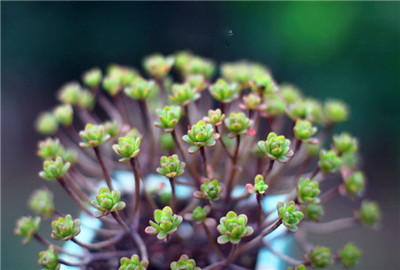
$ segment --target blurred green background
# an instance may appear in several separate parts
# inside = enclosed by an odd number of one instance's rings
[[[329,244],[336,249],[352,238],[363,250],[363,260],[358,269],[396,269],[400,268],[399,251],[399,197],[400,73],[400,2],[143,2],[1,2],[1,10],[2,144],[1,242],[2,252],[1,269],[39,269],[35,264],[40,247],[36,242],[24,247],[12,233],[15,221],[19,216],[28,214],[25,201],[33,189],[45,184],[36,176],[42,165],[35,154],[38,137],[33,130],[33,122],[39,112],[55,105],[55,92],[64,82],[79,78],[82,72],[93,66],[105,67],[112,62],[139,67],[143,56],[156,51],[167,54],[182,49],[189,49],[198,54],[221,61],[243,59],[256,60],[269,66],[278,82],[290,82],[299,86],[305,94],[319,98],[333,97],[345,100],[352,108],[351,120],[336,129],[346,129],[360,138],[363,163],[369,182],[367,196],[381,202],[384,218],[380,231],[357,229],[315,238],[318,244]],[[63,211],[69,209],[63,192],[54,184],[50,188],[59,193],[56,202]],[[343,201],[337,200],[328,209],[334,216],[340,213]]]

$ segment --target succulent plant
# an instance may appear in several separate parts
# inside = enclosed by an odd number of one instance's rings
[[[185,50],[169,56],[153,54],[143,60],[145,76],[133,67],[111,64],[105,71],[95,67],[83,74],[81,82],[70,82],[60,88],[56,96],[61,104],[41,114],[36,122],[36,129],[44,137],[39,141],[37,154],[43,161],[43,169],[39,174],[40,178],[56,181],[80,209],[82,216],[74,220],[69,213],[62,214],[55,204],[53,194],[46,188],[37,189],[28,200],[29,207],[38,217],[24,217],[17,221],[16,233],[26,242],[33,238],[44,244],[50,243],[38,230],[41,219],[53,217],[51,238],[58,240],[71,240],[85,250],[84,256],[78,255],[72,261],[68,242],[63,246],[50,246],[48,250],[40,253],[39,264],[46,269],[59,269],[61,265],[76,265],[83,269],[115,269],[120,260],[119,269],[150,269],[249,268],[274,268],[270,260],[257,260],[257,248],[270,240],[269,235],[279,229],[296,232],[303,217],[309,221],[301,232],[306,245],[315,247],[299,260],[272,252],[293,267],[288,269],[304,270],[306,266],[321,268],[340,262],[346,267],[354,266],[360,255],[358,249],[350,243],[334,257],[328,248],[315,246],[310,243],[309,231],[324,232],[362,225],[373,227],[379,222],[381,216],[379,206],[374,202],[364,201],[354,217],[319,222],[324,213],[325,204],[336,196],[361,197],[366,187],[365,177],[361,170],[357,139],[345,132],[335,135],[330,146],[332,128],[349,118],[349,109],[342,101],[328,100],[324,104],[311,97],[303,96],[298,87],[287,84],[277,84],[268,68],[258,63],[242,61],[221,64],[218,71],[214,62]],[[278,194],[286,197],[285,201],[277,204],[275,210],[264,209],[269,199],[264,196]],[[331,181],[332,188],[328,190],[320,183],[337,171],[342,181]],[[96,225],[86,226],[86,221],[97,216]],[[84,239],[86,229],[91,231],[93,241]],[[80,233],[80,219],[85,227]],[[321,130],[321,136],[316,136],[317,128]],[[73,132],[83,128],[78,136]],[[319,154],[318,165],[314,164]],[[160,157],[160,165],[155,165]],[[219,245],[229,243],[229,247]]]
[[[297,231],[298,226],[299,222],[303,219],[304,215],[301,211],[297,210],[296,204],[292,201],[290,201],[286,203],[279,202],[277,205],[278,214],[281,219],[283,224],[291,231]]]
[[[375,202],[364,200],[361,205],[361,208],[359,213],[358,216],[362,224],[366,226],[370,226],[371,227],[376,225],[380,219],[381,218],[380,209],[379,205]]]
[[[182,254],[177,262],[172,262],[170,265],[171,270],[200,270],[200,267],[196,267],[196,263],[195,260],[191,259],[185,254]]]
[[[60,269],[60,265],[57,252],[56,251],[53,245],[50,245],[48,249],[48,250],[40,252],[39,255],[38,263],[39,265],[40,266],[47,270],[58,270]]]
[[[296,137],[298,139],[307,143],[312,143],[311,137],[315,135],[317,131],[317,129],[316,127],[312,125],[312,123],[306,120],[297,120],[293,130]]]
[[[323,150],[320,151],[320,156],[319,165],[321,169],[322,172],[327,173],[333,173],[337,170],[338,170],[341,165],[341,160],[338,156],[335,151],[331,150],[327,151]]]
[[[140,152],[140,146],[142,139],[142,138],[129,135],[127,135],[127,136],[119,138],[118,144],[114,144],[112,147],[113,151],[117,154],[123,157],[119,159],[119,162],[124,163],[128,162],[131,159],[136,157]]]
[[[200,148],[205,147],[211,147],[215,145],[216,144],[216,140],[219,138],[219,134],[216,134],[211,124],[207,124],[203,121],[199,121],[189,129],[187,134],[182,137],[184,141],[190,145],[189,149],[188,150],[190,154],[196,153]]]
[[[175,126],[178,122],[181,117],[181,108],[177,106],[167,106],[162,110],[160,110],[156,113],[158,113],[158,117],[160,121],[155,123],[156,126],[164,130],[164,132],[170,133],[174,130]]]
[[[45,160],[43,164],[43,170],[39,174],[40,177],[46,180],[51,180],[58,179],[62,177],[66,174],[69,169],[71,165],[69,162],[65,162],[61,157],[58,157],[54,160]]]
[[[347,194],[351,197],[357,197],[361,196],[364,192],[365,188],[365,178],[364,174],[360,171],[356,171],[344,181],[344,186]]]
[[[160,160],[160,167],[155,171],[161,175],[163,175],[169,178],[173,178],[176,177],[181,176],[184,172],[185,163],[181,162],[176,154],[173,155],[168,157],[166,156],[162,156]]]
[[[340,260],[343,266],[347,268],[354,267],[358,262],[361,256],[361,251],[352,243],[347,243],[344,248],[340,250],[339,255]]]
[[[28,204],[30,209],[34,211],[36,214],[40,215],[45,219],[47,219],[53,215],[54,210],[54,206],[53,195],[47,188],[42,188],[44,189],[38,189],[34,191],[30,197]]]
[[[95,216],[99,217],[108,215],[108,214],[116,211],[120,211],[124,209],[126,205],[125,202],[120,201],[121,194],[120,191],[111,191],[107,188],[101,188],[98,194],[95,199],[91,202],[94,207],[98,210],[95,214]]]
[[[120,261],[120,265],[119,270],[146,270],[149,264],[148,260],[145,259],[141,260],[140,259],[138,255],[135,254],[130,257],[132,258],[125,257],[121,258]]]
[[[228,84],[225,80],[221,79],[219,79],[216,83],[210,86],[209,90],[211,95],[218,101],[222,103],[229,103],[231,102],[239,96],[239,87],[235,84]]]
[[[244,214],[237,215],[234,211],[229,211],[225,217],[220,218],[220,223],[217,228],[218,232],[221,234],[217,240],[219,244],[225,244],[229,242],[233,244],[238,244],[242,238],[253,234],[254,230],[251,226],[246,226],[249,218]]]
[[[14,231],[14,234],[19,236],[22,237],[22,242],[23,244],[27,244],[36,233],[38,230],[41,222],[41,218],[39,217],[31,218],[33,217],[29,216],[27,217],[21,217],[21,218],[17,220],[16,227]]]
[[[154,222],[150,220],[149,223],[151,226],[146,227],[145,232],[148,234],[155,235],[156,233],[159,240],[164,240],[169,235],[174,234],[177,230],[179,225],[182,223],[183,219],[182,217],[173,213],[172,209],[168,205],[162,209],[162,210],[158,209],[154,211]]]
[[[200,188],[200,191],[195,191],[193,195],[195,198],[202,199],[210,200],[212,201],[216,201],[220,199],[220,195],[222,191],[222,188],[219,183],[218,180],[211,180],[213,181],[206,179]]]
[[[309,255],[309,257],[312,267],[320,268],[324,268],[330,266],[333,262],[333,261],[330,248],[319,246],[315,246],[311,251]]]
[[[74,237],[80,233],[80,220],[78,219],[72,220],[72,219],[71,215],[67,214],[64,218],[60,218],[56,220],[54,220],[51,224],[52,230],[51,237],[56,240],[68,241],[69,240]]]
[[[225,119],[225,123],[226,127],[230,132],[231,137],[232,136],[241,135],[245,134],[248,130],[251,124],[251,120],[246,117],[243,113],[232,113]]]
[[[320,200],[316,197],[320,194],[319,184],[315,181],[311,181],[310,179],[306,178],[300,178],[298,182],[297,189],[298,196],[297,197],[300,203],[318,203],[319,201]]]
[[[284,163],[288,161],[291,156],[293,156],[293,152],[290,148],[290,141],[283,136],[279,136],[273,132],[269,133],[266,141],[260,141],[258,142],[258,146],[262,153],[263,153],[269,158],[272,160],[276,160],[282,163]]]
[[[352,153],[357,151],[358,147],[358,142],[356,138],[352,137],[349,133],[344,132],[339,135],[334,135],[333,138],[334,147],[338,154],[348,153]]]

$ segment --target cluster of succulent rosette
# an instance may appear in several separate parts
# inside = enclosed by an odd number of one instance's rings
[[[43,160],[43,167],[38,176],[44,180],[57,182],[72,199],[71,205],[78,206],[84,219],[60,212],[54,202],[54,196],[48,188],[36,189],[29,200],[29,207],[37,216],[22,217],[17,222],[15,234],[21,237],[24,244],[35,238],[48,249],[39,253],[38,264],[44,269],[61,269],[63,264],[84,269],[232,269],[254,269],[258,252],[263,248],[269,249],[292,269],[323,268],[340,262],[345,268],[357,265],[361,251],[352,243],[347,244],[335,254],[330,248],[309,243],[306,236],[318,232],[330,233],[358,225],[376,227],[380,219],[380,211],[377,202],[363,201],[353,217],[331,220],[324,216],[324,206],[337,196],[356,200],[364,194],[366,183],[364,174],[358,167],[358,140],[347,132],[331,135],[334,126],[349,119],[349,108],[339,100],[328,100],[324,103],[305,96],[293,85],[276,83],[268,69],[261,64],[244,61],[223,63],[218,71],[215,62],[185,51],[168,56],[153,54],[143,60],[144,73],[128,66],[110,65],[105,72],[96,67],[83,74],[82,83],[70,82],[61,87],[57,94],[60,105],[38,116],[36,130],[45,137],[38,145],[37,155]],[[303,259],[295,259],[278,252],[265,237],[279,228],[285,234],[290,234],[304,251]],[[50,237],[56,241],[72,241],[86,251],[83,256],[61,244],[47,240],[39,231],[41,220],[52,219]],[[81,225],[90,228],[93,224],[84,224],[97,218],[102,226],[93,229],[96,236],[92,242],[80,241]],[[274,196],[285,194],[272,211],[265,209],[265,199],[270,204]],[[131,182],[125,190],[119,182],[119,174],[127,171]],[[261,269],[273,268],[268,261],[262,261]],[[65,258],[76,257],[72,262]],[[296,236],[300,231],[302,238]]]

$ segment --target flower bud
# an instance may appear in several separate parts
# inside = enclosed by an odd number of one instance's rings
[[[371,227],[375,226],[380,219],[380,210],[379,206],[376,202],[368,201],[364,200],[361,205],[361,209],[359,213],[359,218],[360,220],[363,225]]]
[[[72,219],[71,215],[67,214],[64,218],[59,218],[58,220],[54,220],[51,224],[52,229],[51,238],[57,240],[67,241],[76,236],[80,233],[80,220],[78,219],[72,220]]]
[[[27,244],[36,233],[38,230],[40,225],[41,219],[42,218],[38,217],[33,218],[30,216],[26,217],[21,217],[21,218],[17,220],[16,227],[14,231],[14,234],[19,236],[22,237],[22,242],[23,244]]]
[[[259,75],[254,77],[250,85],[253,91],[255,91],[259,93],[265,93],[267,94],[272,93],[278,91],[278,88],[273,80],[269,74],[262,74],[264,75]]]
[[[149,96],[152,91],[156,91],[158,87],[156,83],[152,80],[148,81],[141,78],[136,78],[129,86],[124,89],[125,94],[129,97],[133,99],[140,100],[146,100]]]
[[[359,197],[364,193],[365,187],[365,178],[364,174],[360,171],[356,171],[349,177],[344,181],[344,186],[347,194],[351,197]]]
[[[167,156],[163,156],[161,157],[160,162],[161,167],[157,168],[156,172],[167,177],[170,178],[181,176],[184,172],[185,163],[181,162],[178,157],[177,155],[173,155],[168,157]]]
[[[220,199],[220,195],[222,191],[222,188],[219,183],[218,180],[209,181],[207,178],[201,186],[199,191],[195,191],[193,195],[196,198],[200,199],[204,199],[214,201],[216,201]]]
[[[291,104],[301,99],[301,94],[300,90],[296,87],[292,85],[288,84],[283,84],[279,86],[280,92],[284,102],[287,104]]]
[[[266,183],[265,185],[264,179],[262,175],[259,174],[255,177],[254,182],[254,190],[259,194],[264,195],[267,189],[268,189],[268,185]]]
[[[260,106],[262,101],[259,95],[258,95],[254,93],[251,93],[246,96],[243,96],[243,98],[244,107],[242,103],[240,106],[241,109],[254,110],[258,110]]]
[[[199,99],[200,98],[200,94],[198,92],[197,93],[195,88],[191,87],[189,83],[186,83],[182,84],[174,84],[172,87],[172,95],[169,96],[169,99],[174,103],[179,105],[186,106],[190,103],[195,101]]]
[[[330,266],[333,262],[331,251],[328,247],[317,246],[312,249],[309,255],[309,257],[312,267],[320,268],[324,268]]]
[[[120,211],[125,208],[126,204],[120,200],[121,195],[120,191],[111,191],[107,188],[101,188],[99,193],[93,201],[92,199],[92,205],[98,210],[100,210],[95,213],[95,216],[99,217],[108,215],[109,213],[117,211]]]
[[[43,170],[39,174],[40,177],[46,180],[52,180],[62,178],[66,173],[69,169],[71,164],[69,162],[65,162],[61,157],[58,157],[54,160],[45,160],[43,164]]]
[[[203,121],[199,121],[189,129],[187,134],[182,137],[184,141],[190,145],[189,150],[188,148],[189,153],[193,154],[198,151],[201,147],[211,147],[215,145],[216,144],[216,140],[219,138],[219,134],[215,134],[213,128],[211,124],[207,124]]]
[[[119,270],[143,270],[147,269],[148,265],[149,265],[149,261],[144,259],[142,260],[140,260],[139,256],[135,254],[133,255],[132,255],[130,259],[128,257],[124,257],[120,259],[120,265]]]
[[[270,117],[273,118],[281,115],[284,114],[286,107],[285,103],[279,97],[275,95],[268,95],[268,97],[264,99],[264,102],[266,106],[265,112],[269,118]]]
[[[323,173],[334,173],[341,165],[341,160],[333,150],[325,151],[326,150],[321,150],[320,152],[320,156],[319,165]]]
[[[300,99],[299,99],[288,105],[286,109],[286,113],[290,119],[291,118],[294,121],[298,119],[305,119],[306,117],[307,110],[306,109],[306,104]]]
[[[308,98],[303,100],[304,105],[306,109],[306,119],[313,123],[323,123],[325,119],[324,118],[324,112],[322,106],[320,102],[316,100],[311,98]]]
[[[246,133],[252,123],[253,122],[242,113],[231,113],[225,120],[225,124],[230,133],[231,136],[242,135]]]
[[[199,74],[203,76],[203,77],[207,79],[211,78],[215,71],[215,64],[210,60],[196,56],[190,58],[188,62],[186,64],[183,71],[184,71],[185,77],[187,77],[190,75],[194,75]]]
[[[103,123],[104,128],[104,132],[109,135],[110,135],[111,138],[113,138],[117,137],[120,133],[120,129],[119,124],[113,121],[107,121]]]
[[[222,103],[231,103],[231,102],[239,97],[239,88],[237,84],[228,84],[225,80],[221,79],[218,79],[214,84],[209,87],[209,91],[212,96],[218,101]]]
[[[330,100],[326,102],[325,103],[324,109],[327,120],[331,123],[338,123],[342,122],[347,121],[347,120],[349,116],[349,112],[346,104],[345,104],[340,101],[334,100]]]
[[[43,216],[44,219],[47,219],[53,215],[54,210],[54,206],[53,195],[48,189],[44,188],[42,189],[38,189],[33,192],[28,202],[29,208],[35,212],[37,214]]]
[[[158,79],[164,78],[169,72],[174,62],[174,58],[170,56],[166,57],[161,55],[162,54],[154,54],[149,56],[148,56],[144,59],[143,64],[145,71],[151,76]]]
[[[303,204],[301,205],[301,209],[307,219],[311,221],[318,222],[323,215],[324,213],[323,207],[319,204],[313,203],[311,204],[307,204],[309,205]]]
[[[110,135],[106,133],[105,132],[104,127],[103,125],[99,125],[87,124],[84,130],[79,132],[79,136],[81,137],[82,141],[84,141],[79,144],[81,148],[87,148],[96,147],[103,144],[109,139],[110,139]]]
[[[54,110],[54,114],[59,123],[63,124],[61,125],[69,126],[72,124],[73,118],[73,110],[71,105],[69,104],[58,105]]]
[[[235,212],[229,211],[226,216],[220,219],[220,223],[217,228],[218,232],[222,235],[217,238],[217,242],[220,244],[225,244],[229,242],[232,244],[238,244],[241,240],[241,238],[251,235],[254,231],[251,226],[246,226],[248,219],[246,215],[242,214],[238,216]]]
[[[155,235],[156,233],[159,240],[164,240],[168,235],[173,234],[177,231],[179,225],[182,223],[183,219],[182,217],[173,213],[172,209],[168,205],[162,209],[162,210],[158,209],[154,211],[154,218],[155,222],[149,221],[150,226],[146,227],[145,232],[148,234]]]
[[[297,210],[296,205],[293,201],[290,201],[285,204],[281,202],[278,202],[277,205],[278,214],[279,216],[282,220],[283,225],[287,227],[289,230],[294,232],[297,231],[298,225],[302,219],[303,219],[304,215],[302,212]]]
[[[317,131],[317,128],[311,124],[312,123],[306,120],[297,120],[293,130],[296,137],[298,139],[307,143],[311,143],[312,142],[311,137],[315,135]]]
[[[38,150],[37,155],[43,159],[55,159],[60,153],[62,149],[59,139],[53,139],[49,137],[44,140],[39,142],[38,145]]]
[[[109,76],[105,76],[102,82],[103,87],[106,92],[111,96],[115,96],[120,92],[121,88],[120,81],[119,77],[115,76],[111,76],[107,75]]]
[[[40,114],[36,121],[35,126],[38,133],[45,135],[53,135],[58,129],[58,123],[57,119],[53,114],[48,112],[45,112]]]
[[[119,162],[124,163],[128,162],[131,159],[136,157],[140,152],[141,137],[136,137],[129,135],[124,137],[119,138],[119,143],[112,146],[112,148],[116,154],[117,154],[123,157],[119,160]]]
[[[157,111],[158,117],[160,121],[155,123],[156,126],[164,130],[164,132],[165,132],[169,133],[173,131],[181,116],[181,108],[177,106],[165,106],[163,110],[159,110]]]
[[[207,88],[207,85],[204,76],[200,74],[192,74],[194,75],[190,75],[185,79],[185,83],[189,84],[189,85],[194,91],[199,93],[200,92]]]
[[[100,84],[102,80],[102,73],[100,69],[98,68],[94,68],[92,69],[87,71],[83,74],[82,79],[85,85],[90,88],[92,89],[97,88]]]
[[[189,259],[189,257],[185,254],[182,254],[177,262],[172,262],[170,265],[171,270],[198,270],[202,269],[200,267],[196,267],[196,263],[194,259]]]
[[[190,217],[191,217],[190,219],[195,221],[197,222],[201,222],[205,221],[205,220],[207,216],[211,210],[212,209],[208,206],[204,206],[203,208],[199,206],[195,208],[195,209],[192,213]]]
[[[225,114],[222,114],[220,109],[215,109],[217,110],[209,110],[208,113],[208,117],[207,117],[203,120],[207,123],[211,124],[215,126],[220,126],[224,120],[225,118]]]
[[[300,178],[297,187],[298,199],[300,203],[317,203],[320,201],[317,197],[320,193],[319,185],[318,182],[314,181],[310,181],[310,179],[306,178]]]
[[[268,136],[266,141],[259,141],[258,144],[259,149],[272,160],[276,160],[282,163],[287,162],[292,155],[293,157],[293,152],[290,148],[290,141],[283,136],[279,136],[272,132],[268,134]]]
[[[59,101],[65,104],[67,104],[76,105],[79,101],[81,93],[81,86],[76,82],[72,82],[65,84],[59,91],[57,95]]]
[[[183,72],[183,71],[193,56],[194,55],[190,52],[186,51],[181,51],[174,54],[175,61],[174,62],[174,66],[178,71]]]
[[[91,111],[93,108],[95,104],[96,98],[95,100],[95,95],[91,92],[85,89],[82,89],[81,91],[81,95],[77,105],[81,108],[86,110]]]
[[[353,153],[357,151],[358,147],[358,140],[354,137],[353,137],[348,133],[343,132],[339,135],[335,135],[333,136],[333,140],[334,148],[338,153],[340,155],[344,153]]]
[[[344,267],[348,268],[356,266],[361,256],[361,251],[352,243],[348,243],[343,249],[339,251],[339,257]]]
[[[39,257],[38,264],[42,267],[47,270],[59,270],[60,268],[60,264],[59,262],[58,255],[53,245],[50,245],[48,249],[48,250],[40,252],[39,255]]]

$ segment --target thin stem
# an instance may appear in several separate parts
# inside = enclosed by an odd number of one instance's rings
[[[215,126],[216,132],[216,133],[220,134],[220,136],[219,140],[226,153],[231,160],[233,160],[233,156],[229,151],[226,145],[223,140],[222,135],[219,130],[218,126]]]
[[[270,243],[264,243],[265,247],[273,254],[283,261],[289,264],[294,266],[299,265],[300,265],[304,262],[303,261],[297,260],[290,257],[286,255],[282,254],[278,252],[273,249],[272,248],[269,244]]]
[[[344,229],[350,228],[355,226],[358,224],[357,219],[353,217],[348,217],[350,218],[343,218],[324,223],[310,223],[308,222],[303,225],[306,230],[310,232],[320,234],[324,234],[333,232]]]
[[[323,204],[327,202],[332,199],[338,195],[339,195],[339,186],[332,188],[324,193],[320,196],[320,204]]]
[[[61,177],[60,177],[56,179],[58,180],[58,181],[70,197],[77,203],[79,207],[87,213],[90,215],[88,216],[93,216],[93,214],[88,210],[86,206],[74,192],[66,183],[64,179]]]
[[[191,126],[190,116],[189,111],[189,105],[185,105],[187,106],[183,106],[184,111],[187,122],[187,125]]]
[[[115,244],[116,243],[121,239],[124,234],[123,233],[119,233],[119,234],[107,240],[93,244],[84,243],[76,239],[75,237],[71,238],[71,241],[84,248],[91,250],[99,250],[110,246]]]
[[[217,245],[215,243],[212,236],[210,231],[209,230],[209,229],[205,223],[206,222],[203,222],[201,223],[203,227],[209,242],[212,248],[219,258],[220,259],[222,260],[224,257]]]
[[[236,145],[232,161],[232,164],[229,176],[229,178],[227,178],[226,186],[227,186],[225,199],[226,203],[229,203],[233,186],[234,179],[236,166],[237,165],[237,161],[240,145],[240,135],[236,135]]]
[[[153,129],[152,124],[151,116],[148,108],[146,100],[140,100],[139,102],[140,108],[144,116],[146,124],[145,122],[144,124],[146,128],[147,132],[147,133],[149,136],[149,156],[150,164],[152,164],[152,160],[155,155],[154,154],[154,148],[156,144],[154,137]]]
[[[318,166],[313,172],[311,176],[310,175],[310,180],[311,180],[318,174],[320,170],[320,166]]]
[[[136,158],[132,158],[131,160],[130,158],[130,164],[132,168],[134,174],[135,188],[135,195],[134,208],[131,214],[129,219],[131,220],[131,218],[135,217],[138,211],[140,202],[140,174],[138,170],[137,162]]]
[[[53,245],[55,249],[57,252],[67,254],[67,255],[79,258],[83,258],[87,257],[84,255],[80,255],[69,252],[65,250],[61,247],[57,245],[53,244],[43,237],[38,233],[35,233],[33,236],[36,240],[42,244],[42,245],[47,246]]]
[[[171,207],[175,213],[176,211],[176,198],[175,189],[174,178],[172,177],[173,178],[169,178],[170,186],[171,184]]]
[[[86,260],[87,261],[79,263],[74,263],[68,262],[60,258],[58,258],[58,262],[61,264],[63,264],[68,266],[72,266],[83,267],[85,266],[90,262]]]
[[[237,249],[238,245],[239,244],[232,244],[232,247],[230,252],[228,256],[225,261],[224,265],[227,269],[229,266],[234,260],[236,258],[235,253]]]
[[[201,147],[200,150],[201,155],[203,164],[203,172],[205,177],[208,178],[207,160],[204,147]]]
[[[106,167],[104,163],[103,159],[101,155],[98,147],[95,147],[93,148],[100,165],[107,185],[111,192],[113,189],[111,181],[110,176]]]
[[[256,191],[257,206],[258,204],[257,211],[257,228],[260,228],[261,227],[262,219],[262,195],[261,195],[257,192]]]
[[[266,178],[271,170],[272,170],[275,160],[270,159],[269,162],[262,175],[265,180]]]

